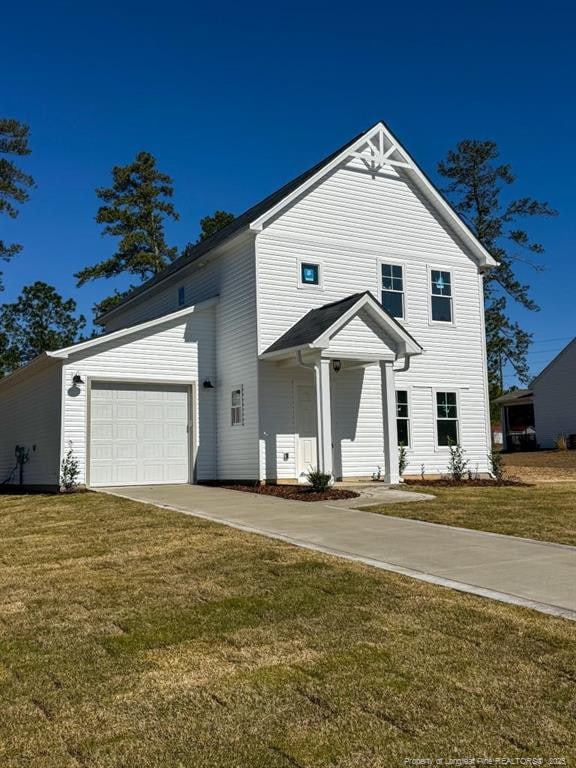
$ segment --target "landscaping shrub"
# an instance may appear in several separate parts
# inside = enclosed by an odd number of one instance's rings
[[[451,477],[454,482],[461,482],[464,478],[469,461],[464,458],[465,450],[457,443],[450,442],[449,446],[450,456],[448,467],[448,471]]]
[[[554,442],[554,449],[560,451],[564,451],[568,450],[568,442],[566,434],[560,434],[555,437]]]
[[[313,469],[306,475],[307,479],[315,492],[323,492],[327,490],[331,483],[331,475],[322,472],[317,469]]]
[[[493,448],[488,455],[488,457],[493,477],[499,482],[503,481],[504,475],[503,455],[500,450]]]

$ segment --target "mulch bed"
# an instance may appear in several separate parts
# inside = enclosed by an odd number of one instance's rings
[[[354,491],[338,488],[331,488],[323,492],[315,492],[311,487],[299,485],[250,485],[235,484],[221,486],[227,489],[252,493],[275,496],[291,500],[311,502],[317,501],[349,499],[358,497],[360,494]]]
[[[531,484],[515,479],[503,479],[499,481],[488,478],[478,478],[456,481],[448,478],[428,479],[405,478],[404,485],[426,486],[439,487],[499,487],[510,486],[527,487]]]

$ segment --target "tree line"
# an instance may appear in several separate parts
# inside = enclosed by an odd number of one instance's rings
[[[438,172],[447,182],[442,192],[473,233],[499,264],[484,276],[484,288],[489,384],[491,399],[503,392],[502,368],[509,363],[521,382],[527,383],[530,375],[527,357],[533,336],[510,317],[509,308],[511,301],[532,312],[539,309],[528,288],[515,275],[516,264],[528,261],[538,270],[542,267],[530,259],[545,253],[542,244],[534,241],[519,223],[532,217],[557,215],[548,203],[524,196],[505,203],[504,190],[516,181],[509,164],[500,162],[499,151],[495,141],[467,139],[459,142],[438,165]],[[93,307],[96,317],[115,306],[129,291],[160,272],[179,255],[178,247],[166,243],[165,222],[178,219],[179,215],[172,201],[174,190],[172,178],[158,169],[156,159],[149,152],[139,152],[128,165],[112,167],[112,186],[95,190],[101,204],[96,213],[96,222],[102,226],[102,233],[115,239],[115,248],[110,256],[95,264],[86,266],[74,275],[79,287],[96,280],[129,276],[134,282],[127,291],[116,290]],[[44,351],[69,345],[83,338],[87,318],[78,314],[75,299],[63,299],[52,285],[37,281],[23,289],[16,302],[0,305],[0,378]],[[18,158],[31,154],[28,126],[14,119],[0,118],[0,213],[15,219],[35,186],[34,179],[18,167]],[[226,226],[235,218],[230,212],[219,210],[200,220],[199,242]],[[0,259],[7,263],[23,250],[21,244],[7,243],[0,237]],[[183,254],[195,244],[190,243],[182,250]],[[4,288],[0,270],[0,292]]]

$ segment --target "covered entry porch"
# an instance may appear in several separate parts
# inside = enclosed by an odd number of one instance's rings
[[[307,472],[314,467],[334,478],[369,477],[378,469],[384,482],[393,484],[399,482],[396,419],[396,371],[409,369],[411,357],[422,353],[422,348],[395,318],[391,317],[370,293],[366,292],[311,310],[260,356],[265,372],[260,381],[264,403],[281,403],[287,396],[291,399],[290,418],[282,415],[281,408],[269,407],[262,420],[265,425],[263,440],[267,456],[260,475],[267,481],[282,479],[283,462],[292,468],[285,478],[305,482]],[[291,444],[294,452],[281,450]],[[273,454],[277,465],[269,459]],[[294,435],[285,435],[291,429]]]

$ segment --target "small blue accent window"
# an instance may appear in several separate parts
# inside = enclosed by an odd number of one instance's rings
[[[302,284],[307,285],[319,285],[319,280],[320,276],[319,265],[311,263],[301,263],[301,280]]]
[[[178,306],[184,306],[185,302],[185,289],[182,285],[178,290]]]

